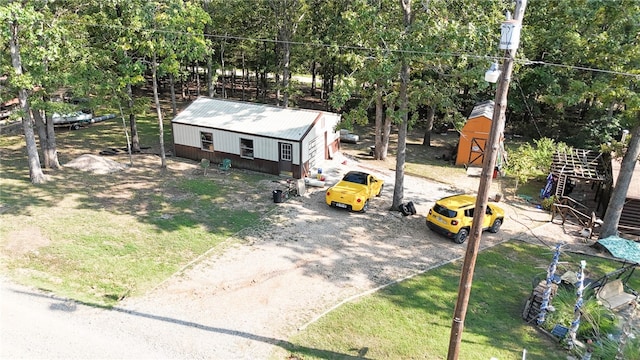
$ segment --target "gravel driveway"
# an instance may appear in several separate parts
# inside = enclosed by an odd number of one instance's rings
[[[23,288],[4,281],[0,283],[2,299],[1,324],[2,358],[154,358],[265,359],[276,353],[279,359],[287,355],[277,344],[339,304],[393,282],[463,257],[466,248],[431,232],[425,227],[424,216],[435,200],[452,193],[452,189],[442,184],[406,176],[404,198],[415,203],[418,215],[404,217],[396,212],[389,212],[394,179],[391,172],[377,169],[376,173],[386,180],[386,186],[382,196],[373,200],[367,214],[353,213],[330,208],[324,204],[324,189],[312,188],[303,196],[278,205],[263,224],[237,234],[245,244],[230,246],[222,252],[209,254],[171,278],[143,297],[127,299],[114,310],[90,308]],[[483,234],[481,248],[490,247],[507,239],[521,236],[525,229],[548,220],[548,214],[539,219],[519,217],[512,207],[506,205],[507,219],[499,234]],[[323,168],[329,184],[334,183],[345,171],[360,167],[353,162],[346,165],[335,162]]]

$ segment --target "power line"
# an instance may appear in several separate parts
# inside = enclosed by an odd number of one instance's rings
[[[635,74],[631,73],[609,70],[594,68],[580,66],[550,63],[542,61],[522,60],[515,60],[516,62],[521,63],[525,65],[534,65],[538,64],[542,65],[560,67],[576,70],[582,70],[586,71],[607,73],[617,75],[635,77],[640,81],[640,73]]]
[[[393,53],[447,57],[458,57],[462,56],[495,62],[502,61],[506,57],[461,53],[432,52],[421,50],[408,50],[361,46],[320,43],[297,41],[285,41],[276,39],[262,38],[258,38],[235,35],[205,34],[207,33],[198,34],[187,32],[174,30],[154,29],[140,29],[140,31],[153,33],[153,32],[170,34],[188,36],[201,36],[208,38],[223,40],[227,39],[257,42],[263,42],[281,44],[287,43],[291,45],[309,46],[327,48],[334,48],[367,52],[374,52]],[[523,65],[538,65],[567,68],[573,70],[579,70],[593,72],[597,72],[630,77],[634,77],[640,80],[640,73],[632,73],[580,66],[554,63],[549,62],[525,59],[513,59],[514,62]],[[95,23],[75,22],[75,24],[88,26],[121,29],[130,29],[127,26]]]

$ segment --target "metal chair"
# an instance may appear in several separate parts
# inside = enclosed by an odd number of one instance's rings
[[[230,169],[231,167],[231,159],[225,158],[218,166],[219,169],[225,171]]]

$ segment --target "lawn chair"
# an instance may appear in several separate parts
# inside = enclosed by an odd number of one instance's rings
[[[218,166],[219,169],[225,171],[230,169],[231,167],[231,159],[225,158]]]
[[[204,175],[206,175],[207,171],[207,170],[210,166],[210,160],[208,159],[202,159],[200,165],[202,167]]]

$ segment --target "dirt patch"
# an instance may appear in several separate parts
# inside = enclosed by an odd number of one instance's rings
[[[9,256],[21,256],[31,252],[37,252],[39,248],[48,246],[51,240],[43,235],[38,227],[29,227],[18,231],[13,231],[6,234],[6,241],[4,247],[4,252]]]
[[[100,156],[89,154],[84,154],[65,164],[64,166],[97,174],[108,174],[125,170],[126,166],[116,161]]]

